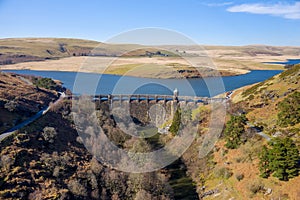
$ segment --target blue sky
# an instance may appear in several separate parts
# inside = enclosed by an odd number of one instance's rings
[[[0,20],[1,27],[0,38],[23,37],[61,37],[91,39],[93,40],[104,41],[117,34],[133,29],[147,27],[153,27],[164,28],[181,32],[199,44],[228,45],[241,45],[256,44],[279,45],[289,45],[300,46],[300,1],[248,0],[173,0],[93,0],[88,1],[68,0],[0,0]]]

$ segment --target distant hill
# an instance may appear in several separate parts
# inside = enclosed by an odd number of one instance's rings
[[[55,59],[64,57],[68,57],[73,55],[82,55],[87,54],[95,47],[101,43],[98,42],[85,40],[73,39],[67,39],[45,38],[20,38],[16,39],[0,39],[0,64],[10,64],[28,61],[40,61],[48,59]]]
[[[194,78],[204,76],[214,76],[216,69],[224,76],[243,74],[253,70],[262,70],[283,69],[283,65],[269,63],[272,62],[282,62],[288,59],[299,59],[300,55],[300,47],[284,47],[259,45],[237,46],[212,46],[194,45],[190,46],[178,45],[146,46],[135,44],[111,44],[88,40],[64,38],[13,38],[9,39],[0,39],[0,69],[21,69],[44,70],[73,71],[78,71],[122,75],[126,74],[132,76],[154,78]],[[86,62],[86,56],[91,56],[96,59],[89,59],[92,63],[82,69],[82,64]],[[108,59],[115,60],[105,72],[106,66],[102,66]]]
[[[0,65],[7,64],[11,64],[30,61],[41,61],[51,59],[56,59],[77,56],[85,56],[89,55],[94,56],[120,56],[121,53],[129,51],[131,49],[135,49],[140,47],[140,45],[128,44],[108,44],[90,40],[77,39],[61,38],[13,38],[9,39],[0,39]],[[157,54],[161,55],[165,55],[164,52],[158,52],[158,50],[153,48],[154,49],[148,49],[148,51],[141,51],[141,50],[128,53],[124,56],[139,56],[143,55],[148,56],[152,56]]]

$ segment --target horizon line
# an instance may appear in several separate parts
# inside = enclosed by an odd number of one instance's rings
[[[243,44],[238,45],[236,44],[229,45],[223,44],[201,44],[195,43],[195,45],[183,44],[167,44],[151,45],[147,44],[131,43],[112,43],[98,40],[94,39],[85,38],[67,37],[51,37],[46,36],[32,37],[31,36],[25,37],[22,36],[18,37],[0,37],[0,42],[1,40],[18,39],[65,39],[84,40],[94,42],[103,43],[103,44],[122,45],[134,45],[153,46],[195,46],[199,45],[200,46],[221,46],[236,47],[255,46],[264,46],[283,47],[300,47],[300,45],[286,45],[266,44],[262,44],[256,43],[258,44],[253,43]]]

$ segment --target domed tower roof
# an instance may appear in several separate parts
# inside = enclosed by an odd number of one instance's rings
[[[179,93],[177,88],[175,88],[175,90],[173,92],[174,96],[178,96]]]

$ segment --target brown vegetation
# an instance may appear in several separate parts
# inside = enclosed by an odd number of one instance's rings
[[[79,199],[134,199],[145,193],[145,199],[170,199],[172,196],[172,192],[167,183],[167,179],[160,171],[141,174],[132,174],[120,172],[109,168],[100,163],[87,152],[83,145],[76,141],[77,133],[73,126],[72,122],[68,120],[66,115],[62,115],[62,113],[70,113],[70,110],[66,112],[50,112],[37,121],[22,130],[17,134],[3,141],[0,147],[1,154],[0,177],[0,197],[7,199],[23,198],[28,199],[43,199],[47,198],[54,199]],[[66,101],[63,110],[70,109],[70,104]],[[55,130],[52,127],[60,127]]]
[[[27,76],[23,76],[1,72],[0,73],[0,122],[0,132],[10,128],[15,125],[19,122],[41,110],[43,108],[47,107],[50,103],[58,98],[57,92],[55,91],[37,87],[38,86],[33,85],[32,80],[33,77]],[[58,85],[57,87],[61,89]]]

